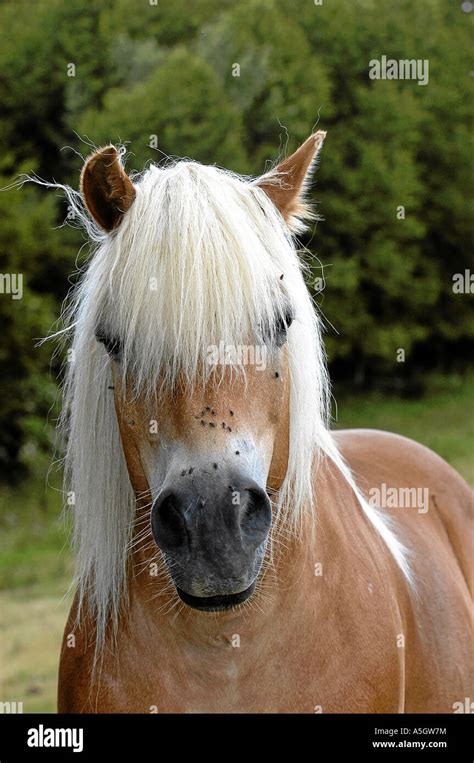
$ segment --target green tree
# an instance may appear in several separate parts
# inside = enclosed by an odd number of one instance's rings
[[[30,187],[0,193],[0,272],[2,276],[2,292],[0,296],[0,324],[2,328],[2,340],[0,344],[0,363],[2,371],[0,378],[0,480],[13,482],[22,477],[41,452],[50,453],[54,423],[48,419],[50,413],[54,420],[53,406],[57,395],[55,381],[56,361],[51,362],[52,347],[38,347],[38,341],[50,332],[58,316],[58,303],[55,297],[59,283],[65,283],[73,261],[62,248],[61,236],[54,230],[56,211],[54,197],[42,194],[36,189]],[[12,179],[0,175],[0,187],[5,188]]]
[[[287,128],[291,136],[291,146],[304,140],[317,122],[321,108],[327,114],[331,113],[330,90],[326,68],[322,59],[312,54],[304,33],[292,16],[281,13],[273,0],[249,0],[243,3],[238,3],[205,28],[205,34],[200,36],[197,45],[198,52],[212,67],[227,95],[243,112],[243,141],[251,161],[250,171],[259,173],[267,160],[273,161],[284,148]]]
[[[190,156],[202,162],[233,166],[240,170],[245,164],[245,156],[242,147],[242,126],[239,112],[227,97],[209,66],[197,56],[178,46],[169,55],[163,63],[150,73],[145,81],[136,84],[110,89],[105,98],[103,108],[86,112],[79,123],[79,132],[86,135],[95,143],[130,141],[131,156],[130,164],[140,170],[147,160],[161,161],[160,151],[167,155]],[[158,137],[158,145],[154,147],[154,136]]]

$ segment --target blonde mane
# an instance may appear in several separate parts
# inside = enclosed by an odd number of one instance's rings
[[[329,386],[321,335],[321,323],[308,294],[295,246],[278,212],[256,182],[220,169],[188,161],[180,161],[164,167],[151,166],[135,180],[136,198],[116,231],[109,235],[102,234],[86,215],[77,194],[65,188],[78,220],[98,244],[68,309],[66,318],[73,334],[72,352],[65,385],[63,424],[67,434],[66,490],[74,496],[74,540],[77,556],[77,579],[80,602],[86,601],[97,622],[98,641],[102,642],[109,618],[116,622],[126,589],[131,537],[137,502],[129,480],[118,429],[111,386],[111,362],[95,335],[98,328],[120,338],[122,350],[121,371],[132,379],[137,393],[155,394],[158,384],[171,387],[182,374],[191,386],[201,377],[209,347],[222,341],[234,345],[247,344],[255,335],[256,327],[273,325],[275,315],[283,315],[290,301],[296,316],[287,336],[291,382],[289,466],[276,508],[280,520],[295,528],[304,513],[314,511],[318,497],[313,495],[312,466],[321,453],[330,458],[352,487],[363,510],[385,541],[401,569],[408,575],[404,551],[382,515],[365,501],[338,451],[328,427]]]

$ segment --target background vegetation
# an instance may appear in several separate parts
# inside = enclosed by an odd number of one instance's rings
[[[127,167],[137,169],[168,156],[188,156],[247,174],[258,174],[302,141],[316,124],[329,132],[312,192],[322,220],[301,243],[308,248],[308,283],[326,319],[328,357],[339,405],[337,426],[372,426],[401,432],[430,445],[472,481],[472,362],[474,343],[472,293],[453,293],[453,275],[472,268],[472,235],[469,223],[473,166],[470,47],[473,16],[453,0],[324,0],[320,6],[309,0],[160,0],[42,0],[0,0],[0,144],[0,187],[6,188],[23,172],[77,186],[81,163],[92,145],[124,141],[128,151]],[[57,605],[70,580],[71,562],[65,546],[67,533],[59,518],[59,474],[53,473],[49,489],[45,484],[58,405],[57,378],[60,361],[48,343],[40,348],[35,343],[51,330],[88,249],[78,230],[62,225],[68,211],[59,195],[31,186],[0,192],[0,273],[23,273],[23,299],[0,293],[0,590],[3,615],[0,626],[0,699],[25,700],[28,709],[53,710],[58,646],[67,602]],[[429,60],[429,84],[421,87],[416,81],[370,80],[369,60],[382,57]],[[237,62],[241,76],[232,76]]]

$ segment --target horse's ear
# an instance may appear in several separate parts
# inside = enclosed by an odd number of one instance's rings
[[[86,161],[81,174],[81,191],[86,205],[91,215],[104,230],[111,231],[118,226],[124,214],[130,207],[134,200],[136,192],[130,179],[121,165],[119,153],[115,147],[110,145],[94,152]]]
[[[313,217],[310,207],[305,202],[305,193],[310,182],[326,132],[318,131],[310,136],[294,153],[280,163],[272,170],[261,177],[256,183],[267,195],[283,216],[289,228],[295,232],[304,229],[303,220]]]

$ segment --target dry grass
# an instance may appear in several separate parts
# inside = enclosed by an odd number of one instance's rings
[[[47,596],[32,597],[30,589],[0,592],[0,609],[2,613],[0,628],[0,663],[2,667],[0,678],[0,697],[2,701],[23,702],[23,712],[56,712],[56,696],[58,659],[62,636],[70,601],[52,593]]]

